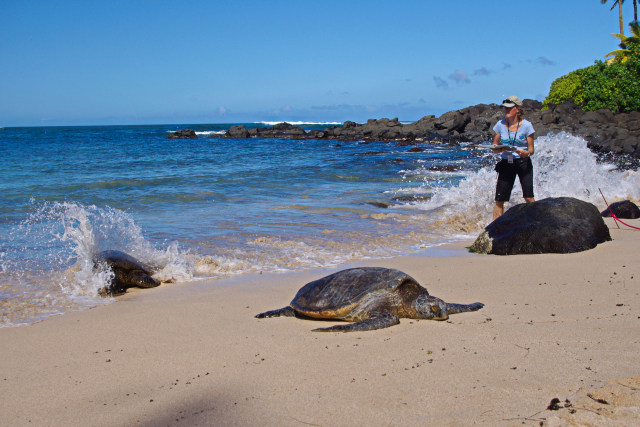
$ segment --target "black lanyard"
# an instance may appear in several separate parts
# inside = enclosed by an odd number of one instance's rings
[[[510,145],[515,145],[517,141],[516,142],[517,133],[519,129],[521,123],[519,119],[518,120],[518,125],[514,135],[513,141],[511,138],[510,133],[508,121],[507,123],[505,119],[506,125],[506,129],[507,127],[509,141],[507,142],[511,143],[512,140],[513,142],[514,143]]]

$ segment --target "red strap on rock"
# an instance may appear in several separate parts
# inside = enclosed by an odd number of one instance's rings
[[[624,225],[637,230],[640,230],[640,228],[627,224],[619,219],[611,210],[608,203],[605,198],[600,188],[599,189],[599,190],[604,201],[607,206],[607,208],[614,219],[615,222],[616,220],[616,226],[618,221]]]
[[[609,209],[610,212],[613,218],[623,224],[631,228],[638,230],[640,230],[640,228],[627,224],[621,220]]]

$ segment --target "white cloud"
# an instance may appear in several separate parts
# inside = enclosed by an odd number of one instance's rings
[[[465,72],[460,70],[456,70],[456,71],[448,76],[449,79],[454,81],[459,84],[465,83],[466,84],[470,83],[470,80]]]

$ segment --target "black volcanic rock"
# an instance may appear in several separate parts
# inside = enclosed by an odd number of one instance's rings
[[[277,138],[290,137],[302,137],[306,136],[306,133],[301,127],[289,124],[290,123],[283,122],[268,128],[257,128],[257,136],[264,137],[273,137]]]
[[[608,228],[604,222],[600,213],[593,204],[570,197],[561,197],[557,198],[548,198],[532,203],[526,203],[515,205],[501,216],[488,225],[471,247],[473,251],[499,255],[533,254],[548,253],[569,253],[578,252],[594,248],[597,244],[611,240]]]
[[[504,117],[503,109],[498,104],[480,104],[445,113],[439,117],[428,115],[413,123],[403,124],[396,118],[369,119],[366,123],[360,124],[348,121],[341,126],[333,126],[320,130],[305,132],[302,128],[286,123],[281,123],[269,128],[247,129],[242,126],[232,126],[224,137],[229,138],[249,138],[254,137],[296,139],[332,139],[344,141],[353,141],[357,140],[372,141],[389,140],[408,144],[420,142],[445,143],[474,142],[478,143],[492,140],[494,133],[492,129],[496,122]],[[570,101],[558,105],[550,104],[547,110],[541,110],[542,103],[527,98],[523,102],[525,118],[531,122],[538,136],[565,131],[584,138],[592,150],[601,153],[628,154],[640,160],[640,112],[620,113],[614,114],[607,110],[585,112]]]
[[[309,139],[315,137],[307,134],[301,127],[289,124],[290,123],[283,122],[270,127],[260,128],[254,128],[248,129],[243,125],[235,125],[230,127],[226,134],[221,137],[228,138],[240,139],[257,137],[264,138],[295,139]]]
[[[196,133],[194,130],[190,129],[185,129],[183,130],[179,130],[175,132],[173,132],[166,136],[167,139],[196,139],[197,137]]]
[[[629,200],[624,201],[616,202],[609,205],[609,209],[606,209],[600,213],[604,217],[610,217],[612,212],[617,218],[626,219],[633,219],[640,218],[640,210],[637,205]]]

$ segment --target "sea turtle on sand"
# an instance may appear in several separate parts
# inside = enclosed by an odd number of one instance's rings
[[[114,274],[110,284],[99,291],[100,295],[106,295],[110,296],[121,295],[125,293],[127,289],[132,287],[149,288],[159,286],[160,282],[151,277],[152,273],[133,257],[123,252],[115,250],[107,250],[99,253],[93,259],[94,265],[105,264],[110,267]]]
[[[287,307],[258,314],[255,318],[286,316],[309,318],[342,320],[356,323],[337,325],[326,328],[318,328],[313,331],[331,332],[336,331],[344,332],[373,330],[389,327],[399,323],[399,318],[446,320],[450,314],[479,310],[485,305],[478,302],[467,305],[446,303],[438,298],[432,296],[414,279],[405,273],[395,269],[367,267],[344,270],[311,282],[302,287]]]

